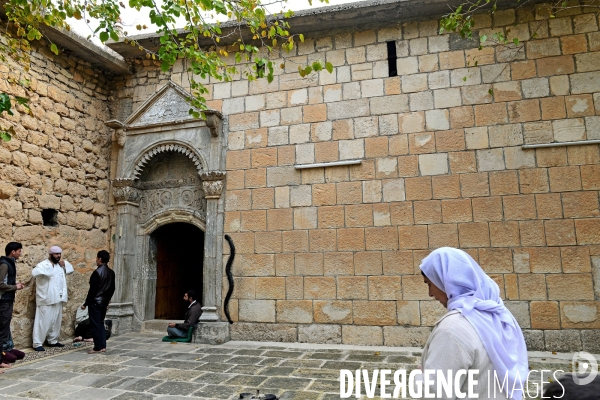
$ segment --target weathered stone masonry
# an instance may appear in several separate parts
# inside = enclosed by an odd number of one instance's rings
[[[17,106],[12,117],[4,113],[0,118],[0,126],[5,129],[12,125],[16,132],[10,141],[0,143],[0,240],[2,255],[6,243],[13,240],[24,243],[24,253],[18,265],[18,279],[26,284],[26,288],[18,292],[13,320],[13,337],[17,346],[31,346],[31,334],[35,312],[35,284],[30,271],[39,262],[46,258],[48,247],[57,243],[63,248],[64,256],[75,268],[75,273],[68,278],[69,302],[64,309],[62,331],[64,335],[72,335],[76,307],[82,303],[87,292],[87,281],[95,261],[96,251],[109,246],[108,169],[110,157],[110,131],[105,125],[109,112],[108,98],[110,91],[106,73],[75,57],[54,55],[42,46],[31,53],[30,71],[25,71],[22,65],[7,63],[0,66],[0,91],[29,98],[30,116],[25,107]],[[42,212],[49,209],[57,211],[56,218],[57,226],[44,226]],[[30,81],[27,92],[17,83],[26,80]]]
[[[238,252],[234,266],[236,289],[230,307],[235,323],[231,327],[231,339],[421,346],[444,309],[429,298],[417,265],[434,247],[453,246],[467,250],[498,283],[503,297],[523,329],[530,349],[600,351],[600,227],[598,196],[600,188],[600,154],[597,142],[600,137],[600,37],[598,16],[587,8],[572,10],[545,23],[533,9],[505,10],[477,17],[477,34],[491,36],[495,30],[511,28],[510,35],[525,40],[535,30],[539,36],[520,50],[486,44],[480,51],[477,43],[439,32],[435,14],[423,21],[397,19],[394,23],[377,21],[378,12],[365,13],[359,25],[338,26],[333,32],[315,32],[292,54],[274,62],[286,66],[276,70],[275,81],[207,82],[209,106],[223,114],[223,142],[226,146],[223,230],[233,238]],[[134,74],[111,78],[115,85],[109,93],[123,120],[170,81],[185,88],[190,87],[183,62],[164,74],[150,60],[133,60]],[[296,66],[319,59],[333,63],[334,73],[320,72],[301,79]],[[294,165],[361,159],[360,165],[297,170]],[[389,78],[387,42],[395,42],[398,76]],[[297,21],[316,21],[328,12],[300,15]],[[577,145],[532,148],[528,146],[579,141]],[[112,146],[111,174],[117,166],[117,146]],[[107,242],[106,230],[91,228],[82,237],[98,231]],[[105,205],[115,200],[102,192]],[[222,266],[230,250],[224,245]],[[13,163],[17,149],[9,148]],[[228,290],[225,279],[220,292]],[[13,225],[15,238],[20,227]]]

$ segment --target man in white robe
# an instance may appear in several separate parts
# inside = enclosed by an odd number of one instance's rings
[[[39,263],[32,271],[32,275],[36,280],[36,313],[33,332],[33,348],[37,351],[45,351],[43,345],[45,339],[50,347],[63,347],[64,345],[58,342],[62,318],[62,307],[68,300],[66,276],[74,272],[72,265],[67,261],[61,259],[62,253],[62,249],[57,246],[52,246],[49,250],[49,258]]]

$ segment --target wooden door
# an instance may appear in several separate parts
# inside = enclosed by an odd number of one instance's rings
[[[156,298],[155,309],[155,319],[174,319],[179,320],[183,318],[187,305],[183,300],[184,294],[191,289],[196,291],[198,299],[201,303],[202,297],[202,270],[204,242],[204,233],[193,225],[182,223],[175,223],[161,227],[153,234],[157,245],[157,252],[156,256],[157,264]]]

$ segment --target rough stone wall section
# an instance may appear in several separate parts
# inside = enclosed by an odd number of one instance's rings
[[[67,56],[56,56],[43,47],[31,52],[30,71],[25,71],[22,65],[8,63],[0,65],[0,91],[29,98],[31,116],[24,107],[17,106],[13,116],[0,115],[0,128],[13,126],[16,132],[10,142],[0,142],[0,250],[4,255],[4,246],[10,241],[20,241],[24,247],[23,255],[17,265],[19,280],[26,284],[26,288],[17,294],[12,325],[13,338],[17,347],[30,347],[35,307],[35,284],[30,271],[39,262],[46,258],[48,247],[57,243],[64,250],[63,257],[73,264],[76,272],[68,278],[69,301],[63,310],[62,336],[73,335],[75,310],[83,301],[87,292],[89,275],[93,268],[97,251],[109,247],[108,173],[111,136],[104,122],[110,119],[108,105],[109,81],[103,72],[92,68],[89,64]],[[42,215],[44,209],[56,209],[58,226],[44,226]],[[17,82],[29,81],[27,92]]]
[[[530,9],[478,16],[476,28],[481,35],[510,28],[509,38],[527,39],[535,30],[538,37],[520,51],[490,44],[478,50],[478,42],[462,40],[455,35],[439,35],[437,20],[308,39],[291,55],[274,63],[286,62],[269,85],[266,81],[207,82],[209,105],[223,112],[229,121],[226,194],[225,231],[234,239],[238,254],[233,268],[237,286],[230,307],[233,316],[232,339],[300,341],[402,346],[423,345],[432,326],[445,310],[429,297],[418,268],[421,259],[438,246],[453,246],[467,250],[499,285],[502,296],[524,330],[531,349],[600,351],[600,227],[598,195],[600,188],[600,156],[598,144],[524,150],[522,144],[600,139],[600,36],[597,14],[576,8],[545,23]],[[124,83],[120,97],[132,97],[135,110],[164,78],[150,63],[140,64],[136,77]],[[319,59],[333,63],[333,74],[322,71],[301,79],[296,66]],[[363,158],[362,165],[296,170],[293,165]],[[396,42],[398,77],[388,77],[387,42]],[[169,77],[183,87],[190,87],[184,66],[178,64]]]

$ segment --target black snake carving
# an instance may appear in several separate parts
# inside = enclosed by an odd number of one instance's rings
[[[228,305],[229,305],[229,301],[233,292],[234,288],[234,281],[231,269],[234,260],[235,254],[235,247],[231,238],[228,234],[224,236],[228,243],[230,248],[230,255],[227,262],[226,267],[226,273],[229,285],[228,291],[225,298],[224,307],[224,311],[227,318],[230,324],[234,324],[230,316]]]

